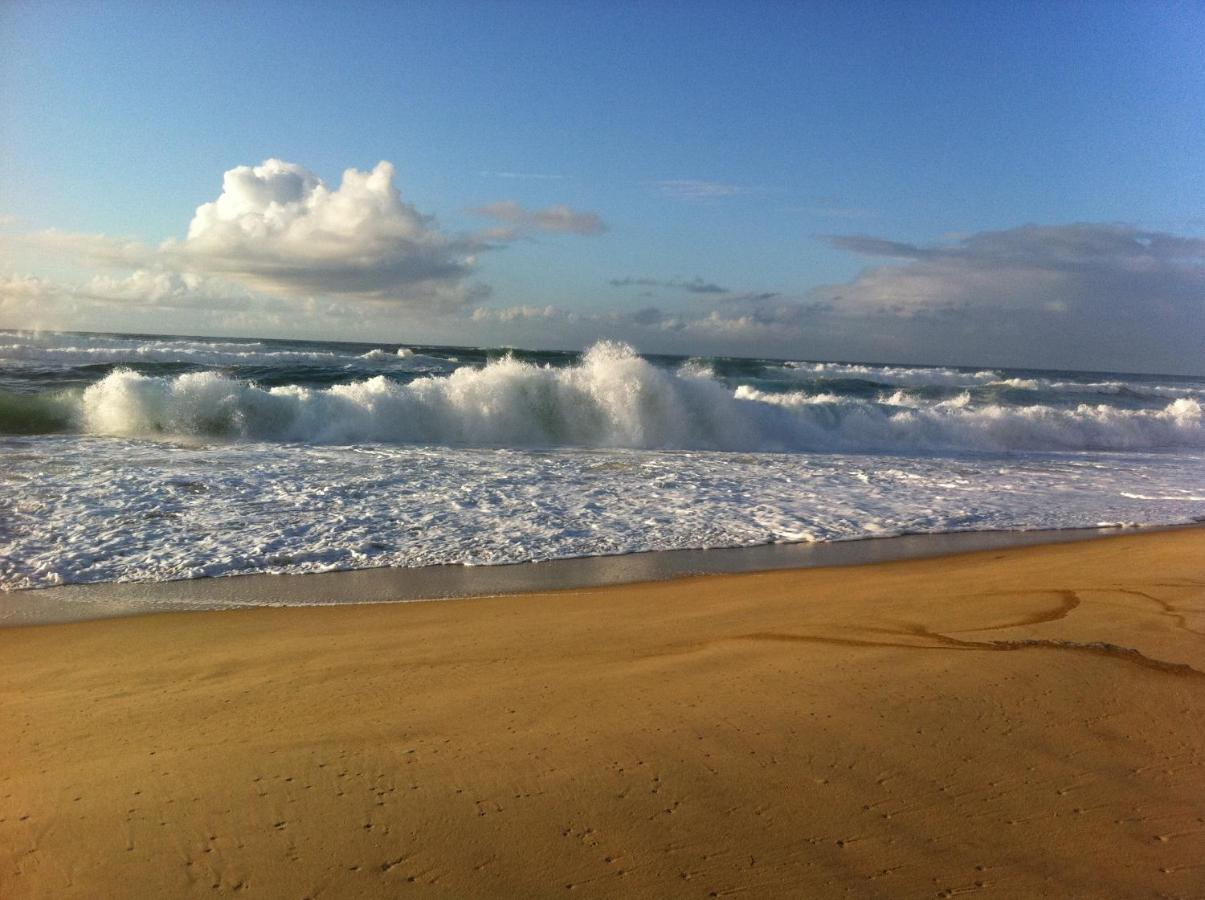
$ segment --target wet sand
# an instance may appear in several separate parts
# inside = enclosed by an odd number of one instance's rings
[[[1205,889],[1205,528],[859,566],[731,575],[480,599],[153,615],[0,630],[0,897],[176,897],[578,896],[591,897],[933,897],[972,893],[1001,897],[1201,897]]]
[[[1041,544],[1077,541],[1118,534],[1121,529],[1115,528],[936,533],[831,542],[768,544],[734,548],[663,551],[487,566],[437,565],[413,568],[388,567],[301,574],[257,574],[189,579],[166,582],[111,582],[0,592],[0,627],[75,621],[158,612],[232,609],[253,606],[294,606],[406,601],[489,596],[666,580],[685,576],[863,564]],[[1174,525],[1127,530],[1134,533],[1189,527]]]

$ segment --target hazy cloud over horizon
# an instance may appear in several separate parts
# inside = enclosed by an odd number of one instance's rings
[[[1049,366],[1055,359],[1070,368],[1182,368],[1199,357],[1205,326],[1205,239],[1115,223],[1035,225],[970,233],[930,244],[864,234],[824,235],[824,244],[870,261],[849,282],[799,286],[790,292],[741,289],[701,278],[630,276],[608,279],[609,287],[665,290],[666,303],[633,307],[584,294],[550,304],[512,295],[490,305],[491,281],[478,267],[478,256],[527,234],[599,235],[607,229],[600,214],[560,205],[530,209],[510,200],[475,208],[501,227],[477,234],[450,234],[400,197],[392,164],[383,161],[367,172],[349,168],[336,188],[300,165],[271,159],[226,171],[218,197],[197,207],[184,237],[155,245],[101,235],[52,230],[26,234],[0,233],[0,246],[19,256],[40,253],[57,272],[65,262],[84,274],[76,280],[0,269],[0,314],[9,325],[130,329],[148,312],[170,317],[171,329],[295,333],[300,327],[349,335],[418,328],[429,338],[573,347],[611,336],[654,351]]]
[[[1205,240],[1117,224],[1080,223],[1068,225],[1034,225],[963,235],[949,242],[923,245],[864,235],[827,235],[825,243],[879,261],[845,283],[816,286],[791,296],[759,291],[698,291],[700,302],[684,310],[655,305],[569,317],[563,310],[541,309],[539,321],[575,325],[564,335],[598,333],[686,353],[702,350],[819,358],[1049,367],[1054,359],[1069,368],[1187,371],[1184,363],[1199,359],[1205,328]],[[684,288],[702,282],[629,277],[610,280],[613,286]]]
[[[823,238],[829,245],[869,257],[904,261],[868,268],[847,284],[818,287],[813,294],[849,309],[880,309],[903,315],[955,310],[971,312],[978,309],[1039,310],[1057,314],[1089,314],[1096,317],[1142,315],[1152,322],[1164,317],[1205,316],[1205,240],[1118,224],[1076,223],[1067,225],[1024,225],[1017,228],[966,235],[951,244],[918,245],[862,235],[836,235]]]
[[[454,308],[481,297],[481,287],[467,284],[476,253],[489,247],[476,238],[448,235],[437,228],[434,220],[403,201],[394,183],[394,166],[384,161],[368,172],[346,169],[341,186],[333,189],[305,167],[271,158],[258,166],[240,166],[225,172],[219,197],[198,206],[183,240],[169,239],[155,246],[122,238],[51,230],[2,238],[8,244],[54,254],[87,265],[144,272],[142,285],[171,274],[181,277],[181,291],[194,292],[198,285],[220,281],[252,291],[289,297],[320,295],[396,303],[402,306]],[[131,292],[123,288],[117,293],[132,300]]]

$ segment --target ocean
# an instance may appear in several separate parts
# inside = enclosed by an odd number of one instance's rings
[[[607,341],[579,353],[393,344],[0,331],[0,589],[11,591],[57,585],[447,564],[486,565],[652,551],[876,538],[903,534],[1161,525],[1205,520],[1205,377],[646,355]]]

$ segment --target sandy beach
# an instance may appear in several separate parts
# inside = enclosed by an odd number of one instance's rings
[[[651,583],[444,602],[168,614],[0,630],[0,896],[6,898],[223,896],[320,898],[404,896],[767,897],[937,897],[972,893],[1000,897],[1202,897],[1205,882],[1205,528],[863,566],[701,577]]]

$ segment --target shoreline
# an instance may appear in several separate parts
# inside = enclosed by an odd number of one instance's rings
[[[172,612],[198,612],[265,607],[293,607],[438,601],[667,581],[696,576],[866,565],[899,560],[937,558],[986,550],[1064,543],[1205,527],[1203,522],[1146,526],[1105,526],[1097,528],[943,532],[870,537],[828,542],[800,542],[703,549],[667,550],[483,566],[455,564],[410,568],[384,567],[304,573],[228,575],[157,582],[105,582],[64,585],[0,593],[0,629]]]
[[[9,898],[430,896],[727,897],[954,896],[1188,897],[1200,891],[1205,830],[1205,529],[1195,528],[843,567],[783,570],[430,603],[387,603],[138,616],[0,630],[0,893]]]

